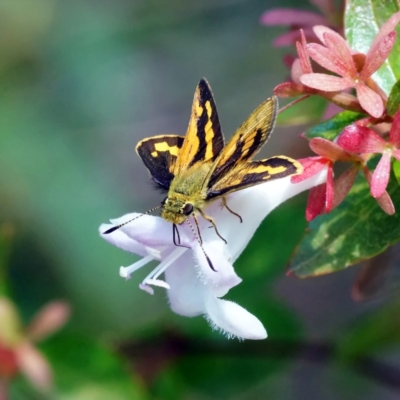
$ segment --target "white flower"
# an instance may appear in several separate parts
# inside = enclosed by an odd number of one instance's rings
[[[199,221],[202,243],[202,248],[187,223],[178,226],[181,248],[173,243],[172,224],[159,217],[131,213],[111,221],[113,225],[105,224],[100,226],[100,235],[110,243],[130,252],[143,256],[141,260],[128,267],[121,267],[120,275],[128,280],[131,274],[151,261],[156,260],[160,263],[140,284],[141,289],[153,294],[153,285],[167,288],[171,308],[175,313],[190,317],[204,314],[213,328],[221,330],[229,337],[236,337],[244,339],[263,339],[267,337],[266,330],[258,319],[236,303],[221,299],[233,287],[241,282],[232,265],[244,249],[263,219],[275,208],[289,198],[310,188],[326,181],[326,169],[318,174],[298,184],[292,184],[289,177],[254,186],[231,194],[225,197],[229,208],[242,217],[243,223],[225,208],[219,199],[206,208],[205,213],[213,218],[222,237],[227,240],[227,244],[219,237],[209,223],[199,216]],[[136,216],[141,217],[108,234],[103,234],[107,229],[130,220]],[[211,269],[204,252],[211,261],[215,271]],[[164,273],[165,281],[159,278]]]

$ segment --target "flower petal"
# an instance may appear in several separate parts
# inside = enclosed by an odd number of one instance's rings
[[[390,166],[391,154],[386,152],[385,152],[379,162],[377,166],[372,175],[371,184],[371,193],[374,198],[380,197],[385,191],[388,184],[389,179],[390,175]]]
[[[392,126],[390,130],[390,137],[389,142],[393,145],[399,147],[400,147],[400,111],[399,111],[394,115]]]
[[[385,192],[378,198],[375,199],[383,211],[389,215],[393,215],[395,213],[395,209],[392,201],[387,191],[383,191]],[[371,187],[372,173],[369,171],[367,167],[363,167],[363,172],[367,180]]]
[[[71,312],[71,308],[68,303],[61,301],[52,301],[44,306],[34,317],[27,329],[28,336],[33,341],[38,341],[43,339],[57,331],[63,327],[65,323],[69,320]]]
[[[361,105],[364,109],[366,111],[373,117],[378,118],[382,115],[384,111],[384,107],[382,99],[377,93],[368,87],[361,81],[354,87],[356,88],[357,96],[359,100]]]
[[[143,244],[141,244],[129,237],[123,232],[119,229],[111,233],[107,234],[102,233],[115,226],[110,224],[102,224],[99,229],[100,236],[111,244],[116,246],[124,250],[132,253],[137,254],[143,257],[147,255],[146,248]]]
[[[207,296],[205,305],[206,305],[207,318],[213,329],[217,329],[223,332],[229,337],[237,337],[240,339],[246,339],[259,340],[267,338],[267,333],[263,325],[257,318],[242,307],[237,304],[230,301],[218,299],[211,296]]]
[[[307,203],[306,212],[306,220],[309,222],[313,220],[316,217],[324,212],[326,197],[326,183],[317,186],[310,189]]]
[[[353,86],[352,82],[347,79],[330,75],[319,73],[313,73],[311,74],[305,74],[300,77],[300,82],[304,85],[316,89],[329,92],[332,91],[334,92],[343,90]]]
[[[298,183],[303,181],[313,176],[327,166],[327,164],[331,161],[319,156],[315,157],[310,157],[297,160],[302,164],[303,168],[303,172],[302,174],[291,177],[291,183]]]
[[[263,219],[274,209],[288,199],[314,186],[326,181],[326,168],[324,168],[313,176],[301,182],[295,184],[291,182],[291,177],[288,177],[269,182],[245,189],[227,196],[227,201],[230,208],[234,211],[240,210],[240,214],[243,220],[242,225],[238,220],[235,225],[229,224],[222,235],[227,239],[231,257],[229,261],[233,263],[244,249]],[[230,221],[234,221],[237,217],[230,215]],[[223,211],[228,213],[225,208]]]
[[[311,139],[309,144],[311,149],[316,153],[328,160],[335,161],[339,160],[344,161],[349,161],[353,158],[339,145],[329,140],[322,138],[318,137]]]
[[[374,51],[372,49],[376,47],[382,40],[385,37],[391,32],[395,30],[396,27],[400,20],[400,12],[397,12],[392,15],[380,28],[370,47],[370,51]]]
[[[174,245],[173,240],[173,225],[160,217],[146,215],[135,213],[131,213],[110,221],[115,225],[123,224],[133,218],[140,217],[122,226],[120,229],[123,232],[129,237],[142,244],[149,247],[153,247]],[[184,246],[190,247],[190,242],[184,233],[179,235],[181,240],[180,244]]]
[[[343,173],[336,179],[334,187],[334,195],[333,208],[337,207],[342,202],[349,192],[354,183],[356,178],[358,174],[359,168],[356,166],[351,167]]]
[[[301,42],[296,42],[296,47],[302,72],[303,73],[311,73],[313,72],[311,64],[309,55],[307,49],[307,44],[305,36],[303,31],[301,28],[300,32],[301,36]]]
[[[316,13],[311,12],[298,9],[275,8],[268,11],[262,14],[260,20],[261,23],[269,26],[284,25],[282,26],[295,25],[305,25],[312,26],[318,24],[322,24],[326,22],[326,19],[320,15]]]
[[[333,53],[334,57],[333,58],[331,54],[331,60],[335,63],[336,70],[332,70],[342,76],[354,77],[357,73],[354,62],[352,56],[351,50],[346,41],[340,35],[335,32],[325,32],[324,34],[325,44],[329,50]]]
[[[198,279],[197,271],[193,266],[193,256],[189,250],[180,257],[179,262],[176,262],[169,267],[165,272],[165,278],[170,287],[170,288],[167,292],[171,309],[177,314],[189,317],[200,315],[205,313],[204,294],[206,288],[205,284]]]
[[[351,57],[351,64],[346,65],[342,59],[340,58],[341,54],[337,54],[334,50],[315,43],[311,43],[307,45],[307,50],[312,59],[326,69],[335,73],[343,77],[349,77],[353,79],[355,75],[355,67],[353,61]]]
[[[50,365],[40,352],[28,342],[23,342],[16,349],[17,361],[20,369],[29,380],[33,386],[43,391],[46,391],[50,389],[52,385],[52,373]]]
[[[361,79],[366,79],[370,77],[373,73],[377,71],[384,62],[389,55],[395,42],[396,38],[396,32],[392,31],[387,35],[383,37],[380,41],[375,43],[370,49],[367,54],[364,66],[360,74]]]
[[[325,207],[325,211],[328,213],[332,210],[333,206],[334,196],[334,188],[333,169],[333,165],[331,164],[328,168],[327,174],[326,189]]]
[[[317,26],[313,26],[313,30],[316,35],[320,41],[324,44],[325,44],[325,41],[324,34],[328,32],[328,33],[337,34],[335,31],[328,27],[323,25],[315,25]]]
[[[337,140],[337,144],[346,150],[351,152],[358,153],[381,153],[385,148],[386,143],[377,133],[370,129],[366,127],[357,125],[350,125],[345,128],[342,133]]]

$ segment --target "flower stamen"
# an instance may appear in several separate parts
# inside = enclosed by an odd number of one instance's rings
[[[143,280],[141,285],[139,285],[140,288],[152,294],[152,290],[148,285],[153,285],[163,287],[169,290],[170,286],[166,282],[157,279],[162,273],[166,271],[166,269],[182,255],[187,249],[180,247],[171,252],[147,277]]]
[[[145,265],[155,259],[152,255],[148,255],[135,263],[127,267],[120,267],[120,269],[119,273],[121,277],[127,279],[127,280],[131,278],[131,274]]]

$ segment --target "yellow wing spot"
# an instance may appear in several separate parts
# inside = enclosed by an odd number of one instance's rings
[[[158,157],[158,152],[157,151],[153,151],[151,154],[151,156],[155,158]]]
[[[157,151],[160,152],[168,152],[172,155],[174,156],[178,156],[179,150],[178,146],[173,146],[167,145],[169,144],[165,142],[161,142],[159,143],[155,143],[155,145],[154,146],[156,151],[151,153],[153,157],[154,152],[155,153],[154,157],[157,157]]]
[[[214,154],[213,153],[213,149],[211,144],[215,134],[212,128],[212,120],[211,122],[212,110],[211,105],[209,101],[208,100],[205,104],[206,109],[208,118],[208,122],[205,126],[205,133],[206,135],[205,140],[208,145],[207,145],[205,157],[207,160],[212,158]]]
[[[253,169],[251,169],[250,173],[263,173],[267,172],[272,175],[277,174],[284,172],[287,168],[283,166],[275,167],[265,166],[261,165]]]

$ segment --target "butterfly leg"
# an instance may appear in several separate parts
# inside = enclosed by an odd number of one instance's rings
[[[197,228],[199,240],[200,245],[202,245],[202,239],[200,231],[199,226],[198,220],[194,212],[192,215],[192,216],[195,222]]]
[[[228,207],[227,202],[225,197],[222,197],[223,206],[232,214],[238,217],[240,221],[241,224],[243,221],[241,216],[232,210]]]
[[[205,214],[203,213],[201,209],[198,209],[199,212],[203,218],[210,222],[213,226],[215,230],[217,235],[227,244],[227,243],[226,239],[223,238],[219,232],[215,223],[213,219]]]
[[[175,246],[189,248],[189,247],[181,245],[180,235],[177,227],[176,224],[173,224],[173,241]],[[178,241],[177,243],[176,239],[177,237]]]

